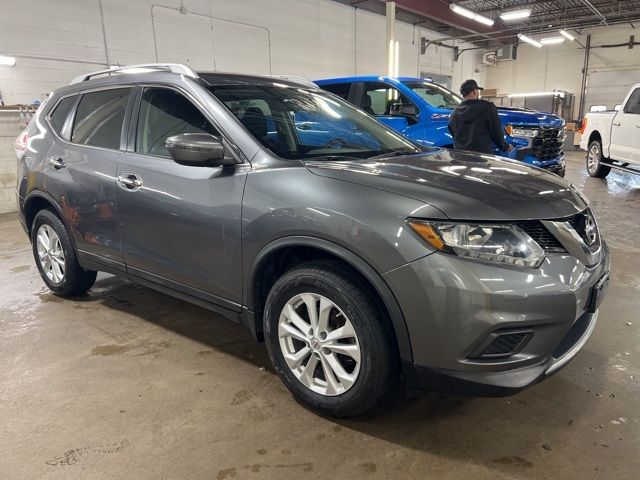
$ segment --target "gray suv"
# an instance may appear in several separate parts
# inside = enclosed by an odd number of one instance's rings
[[[609,254],[586,199],[566,181],[542,170],[493,156],[419,146],[334,95],[295,79],[194,72],[186,66],[153,64],[91,73],[56,91],[39,111],[22,138],[25,148],[18,161],[17,199],[23,227],[31,239],[35,261],[45,284],[58,296],[78,296],[92,287],[98,270],[112,273],[210,309],[248,327],[256,339],[265,341],[275,370],[292,393],[305,404],[335,416],[359,415],[380,403],[402,381],[407,387],[476,395],[507,395],[550,376],[574,357],[592,333],[609,278]]]

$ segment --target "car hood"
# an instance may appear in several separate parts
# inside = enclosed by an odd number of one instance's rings
[[[498,113],[501,123],[504,125],[510,124],[515,125],[539,126],[555,128],[561,128],[565,125],[565,121],[557,115],[546,113],[515,107],[498,107]],[[436,121],[447,122],[453,110],[451,109],[433,109],[429,118],[430,122]]]
[[[375,159],[323,160],[308,160],[304,163],[312,173],[376,188],[419,200],[437,208],[450,218],[458,220],[485,220],[496,221],[561,218],[580,212],[587,207],[586,201],[569,183],[557,176],[524,164],[494,156],[443,149],[425,153]]]
[[[524,125],[539,125],[547,127],[554,127],[559,128],[563,126],[565,122],[561,117],[551,114],[526,109],[503,107],[498,107],[498,114],[503,124]]]

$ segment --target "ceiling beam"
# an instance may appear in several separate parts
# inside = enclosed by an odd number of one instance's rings
[[[502,35],[497,34],[496,29],[479,23],[455,13],[450,9],[449,3],[441,0],[395,0],[397,7],[457,28],[461,30],[477,34],[488,39],[495,39],[500,42],[509,44],[513,43],[517,43],[517,32],[513,30],[503,31]],[[379,0],[384,2],[386,0]]]

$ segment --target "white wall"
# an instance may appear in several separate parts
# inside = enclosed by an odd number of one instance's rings
[[[575,95],[574,116],[578,113],[585,50],[576,42],[566,41],[562,44],[539,48],[525,44],[519,46],[517,61],[501,62],[496,67],[487,67],[487,88],[497,88],[500,93],[517,93],[554,90],[565,90]],[[640,68],[640,46],[632,49],[625,48],[591,49],[589,72],[636,69]],[[630,34],[639,38],[637,31],[626,25],[602,27],[585,30],[582,35],[576,37],[582,44],[586,44],[586,35],[591,33],[591,46],[628,42]]]
[[[385,67],[385,17],[327,0],[183,0],[187,15],[179,14],[180,0],[20,0],[0,0],[0,53],[18,56],[16,67],[0,67],[0,87],[6,104],[27,103],[66,83],[77,74],[102,68],[108,64],[131,64],[158,61],[173,61],[187,63],[198,69],[244,72],[300,75],[312,78],[359,74],[383,74]],[[418,75],[421,67],[455,77],[452,84],[456,89],[462,79],[471,76],[479,63],[477,53],[464,53],[461,62],[453,63],[452,50],[431,46],[425,56],[420,57],[420,37],[437,38],[442,36],[398,21],[396,31],[400,46],[400,75]]]
[[[195,69],[240,72],[244,73],[301,75],[313,79],[326,77],[385,73],[386,59],[385,17],[327,0],[183,0],[186,14],[179,13],[180,0],[0,0],[0,54],[18,56],[15,67],[0,67],[0,88],[6,104],[27,104],[64,85],[79,74],[104,68],[108,65],[169,61],[189,64]],[[464,53],[460,62],[453,62],[452,49],[430,46],[425,55],[420,55],[420,38],[438,39],[440,34],[397,22],[396,30],[400,54],[399,75],[416,76],[422,70],[452,76],[454,90],[466,78],[474,77],[483,82],[485,72],[473,73],[479,64],[477,52]],[[13,141],[21,129],[18,115],[0,112],[0,213],[14,210],[15,160]]]

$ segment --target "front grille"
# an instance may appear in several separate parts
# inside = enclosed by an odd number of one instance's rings
[[[556,238],[540,221],[534,220],[529,221],[523,221],[515,222],[517,226],[530,236],[533,240],[537,242],[544,251],[558,253],[565,253],[566,249],[562,245]],[[553,220],[560,222],[568,222],[585,243],[589,245],[591,250],[597,249],[600,242],[590,245],[586,230],[586,222],[587,216],[593,217],[589,208],[583,212],[567,217]]]
[[[564,252],[566,251],[560,243],[547,229],[540,221],[534,220],[536,221],[525,221],[517,222],[516,225],[520,228],[539,244],[542,249],[548,252]]]
[[[583,241],[587,242],[587,239],[585,229],[586,219],[584,214],[577,214],[567,218],[566,221],[570,224],[583,240]]]
[[[568,222],[581,238],[590,249],[597,249],[599,245],[598,241],[594,242],[596,243],[591,245],[586,231],[587,218],[589,217],[593,218],[593,216],[590,209],[585,210],[585,211],[563,219],[564,221]],[[598,233],[596,229],[596,241],[599,236],[599,231]]]
[[[562,130],[557,128],[545,128],[538,128],[538,136],[532,139],[531,153],[539,160],[544,161],[556,158],[561,154],[564,141],[564,134]]]
[[[510,329],[508,330],[501,330],[491,333],[473,353],[469,358],[476,358],[485,359],[505,357],[511,356],[519,352],[533,335],[533,331],[529,329]]]

